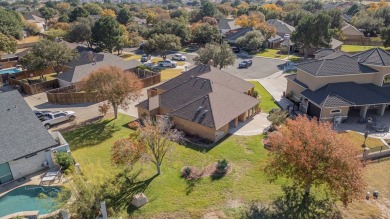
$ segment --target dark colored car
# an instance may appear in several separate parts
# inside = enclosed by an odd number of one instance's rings
[[[143,62],[147,62],[148,60],[148,55],[144,54],[141,56],[141,60],[139,61]]]
[[[244,60],[239,63],[239,68],[247,68],[251,66],[252,64],[252,60]]]
[[[233,45],[232,50],[234,53],[239,53],[240,52],[240,48],[234,46]]]

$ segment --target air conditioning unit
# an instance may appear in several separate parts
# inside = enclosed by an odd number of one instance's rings
[[[42,162],[44,163],[40,166],[44,167],[48,167],[49,166],[48,162],[44,161],[46,162]]]

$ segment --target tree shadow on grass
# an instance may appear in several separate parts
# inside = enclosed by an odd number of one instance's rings
[[[264,218],[277,219],[300,219],[323,218],[341,219],[342,217],[340,213],[335,206],[335,201],[328,197],[322,199],[318,199],[312,195],[304,195],[302,190],[295,186],[290,186],[288,187],[283,187],[284,195],[277,197],[269,206],[265,206],[257,203],[252,203],[247,211],[243,214],[241,218],[247,218],[260,219]]]
[[[158,176],[157,174],[145,180],[138,180],[142,170],[140,170],[134,173],[128,174],[128,171],[124,171],[116,175],[110,182],[117,190],[116,194],[111,195],[112,206],[116,206],[113,208],[116,210],[123,209],[127,209],[127,212],[130,214],[138,209],[131,204],[132,199],[134,195],[144,192],[151,182]]]
[[[226,173],[221,173],[217,171],[213,172],[211,176],[210,176],[212,181],[219,180],[223,178],[224,176],[225,178]]]
[[[200,183],[202,180],[202,178],[198,178],[196,179],[184,179],[187,185],[186,189],[185,190],[187,196],[193,192],[195,187],[196,187],[196,185]]]
[[[109,124],[112,120],[103,120],[98,122],[86,125],[64,134],[68,142],[71,147],[71,150],[79,149],[84,147],[96,145],[112,137],[114,132],[118,131],[120,128],[113,124]]]

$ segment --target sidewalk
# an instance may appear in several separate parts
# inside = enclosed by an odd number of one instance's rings
[[[287,87],[287,80],[284,76],[283,71],[279,71],[265,78],[255,80],[257,81],[270,93],[278,104],[282,109],[286,110],[288,105],[293,104],[292,102],[285,97],[283,97],[283,92],[285,92]]]

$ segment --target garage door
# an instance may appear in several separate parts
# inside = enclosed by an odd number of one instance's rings
[[[308,108],[307,114],[308,114],[314,117],[318,117],[316,118],[319,119],[321,113],[321,109],[312,103],[310,102],[309,101]]]
[[[0,164],[0,184],[2,184],[9,181],[13,180],[13,177],[8,163],[2,163],[4,164]]]

